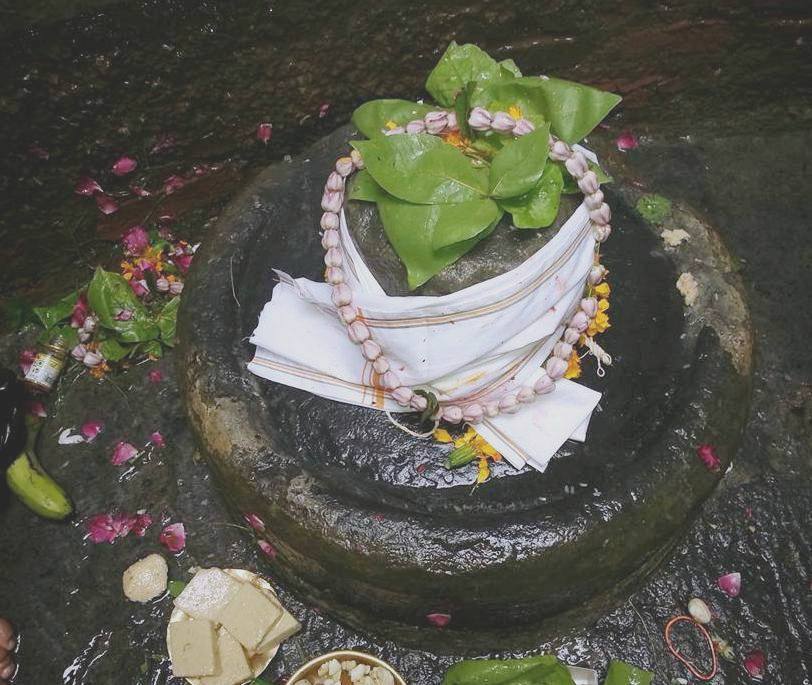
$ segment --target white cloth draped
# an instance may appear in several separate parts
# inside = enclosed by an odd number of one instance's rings
[[[343,211],[340,226],[345,278],[353,290],[354,303],[404,385],[429,388],[442,401],[487,400],[500,397],[509,389],[532,384],[541,374],[541,366],[560,337],[565,323],[580,303],[586,277],[593,263],[594,244],[586,206],[580,206],[551,241],[520,265],[506,273],[445,296],[388,297],[365,264],[349,233]],[[334,400],[392,412],[406,411],[376,385],[371,365],[364,359],[358,346],[352,343],[331,301],[331,286],[277,271],[280,281],[263,310],[251,341],[257,348],[248,370],[262,377]],[[541,471],[567,438],[584,441],[588,422],[601,394],[571,381],[559,380],[554,391],[523,407],[516,413],[488,418],[475,427],[516,469],[528,464]]]

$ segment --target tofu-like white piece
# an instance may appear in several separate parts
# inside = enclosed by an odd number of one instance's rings
[[[254,678],[243,647],[224,628],[220,628],[217,633],[217,640],[216,647],[218,659],[218,663],[214,674],[200,677],[200,685],[239,685]]]
[[[166,591],[168,580],[168,566],[164,558],[158,554],[152,554],[135,562],[124,571],[122,578],[122,586],[124,594],[129,600],[143,603],[154,599]]]
[[[194,618],[220,623],[219,615],[229,602],[237,593],[243,584],[218,568],[210,568],[199,570],[174,601],[174,605],[188,615]]]
[[[279,644],[301,630],[301,625],[288,611],[284,610],[282,616],[269,630],[265,635],[257,648],[256,652],[265,652]]]
[[[170,623],[168,639],[170,656],[172,660],[172,672],[175,677],[194,677],[214,674],[217,667],[217,661],[215,649],[215,637],[214,624],[206,620],[189,619]]]
[[[243,583],[224,609],[220,612],[219,619],[223,627],[243,646],[253,653],[269,630],[281,617],[284,611],[278,602],[272,600],[260,589],[250,583]]]

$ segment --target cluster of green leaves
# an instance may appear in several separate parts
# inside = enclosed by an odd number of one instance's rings
[[[92,314],[97,317],[99,325],[94,337],[102,354],[108,361],[116,362],[128,357],[133,358],[143,355],[162,356],[164,347],[173,347],[176,339],[176,321],[180,298],[176,297],[151,304],[148,308],[133,292],[128,282],[120,274],[106,271],[99,267],[87,287],[86,292],[87,301]],[[58,333],[66,337],[71,347],[79,343],[77,332],[67,322],[80,295],[79,290],[65,296],[53,305],[34,308],[34,313],[44,329],[40,339],[50,339]],[[121,320],[116,316],[123,311],[132,312],[129,320]]]
[[[365,160],[366,170],[355,178],[350,191],[350,199],[376,202],[388,239],[406,267],[410,289],[417,288],[489,235],[507,210],[517,228],[538,229],[551,225],[557,216],[561,194],[579,190],[561,163],[548,161],[548,141],[550,133],[572,144],[587,135],[621,99],[616,95],[560,79],[523,76],[513,60],[496,61],[476,46],[451,43],[427,79],[426,88],[439,106],[455,111],[463,138],[456,147],[428,134],[386,136],[383,132],[387,125],[403,126],[438,107],[396,99],[376,100],[361,105],[353,114],[353,124],[369,139],[352,143]],[[533,132],[515,139],[492,132],[481,133],[469,130],[467,122],[471,108],[481,106],[493,112],[517,107],[536,126]],[[596,166],[602,181],[609,180]]]
[[[543,655],[519,659],[482,659],[461,661],[453,666],[446,672],[442,685],[574,685],[573,679],[568,669],[553,655]]]

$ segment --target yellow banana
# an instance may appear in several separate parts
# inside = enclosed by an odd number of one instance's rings
[[[49,519],[58,520],[64,519],[72,513],[73,505],[65,492],[45,471],[35,458],[29,452],[24,451],[15,459],[6,471],[6,481],[11,491],[30,509],[39,516]]]

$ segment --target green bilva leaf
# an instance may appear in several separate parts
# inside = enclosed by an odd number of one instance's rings
[[[537,185],[545,168],[549,150],[549,125],[545,125],[505,145],[494,157],[491,164],[489,182],[490,195],[495,198],[512,198],[526,193]]]
[[[620,101],[620,96],[577,83],[555,78],[522,77],[510,80],[493,81],[478,88],[472,100],[472,106],[481,106],[491,109],[505,109],[512,105],[518,106],[525,115],[540,115],[551,124],[551,132],[568,143],[576,143],[589,134]]]
[[[505,78],[521,78],[522,74],[519,68],[515,63],[513,59],[506,59],[500,61],[498,64],[500,68],[502,77]]]
[[[361,133],[369,138],[375,138],[383,135],[382,129],[385,129],[387,123],[391,121],[399,126],[403,126],[413,120],[422,118],[435,108],[425,104],[396,99],[380,99],[364,103],[355,110],[352,116],[352,123]]]
[[[115,362],[121,360],[131,352],[131,346],[126,346],[121,344],[114,338],[110,338],[103,340],[100,344],[100,350],[105,359]]]
[[[87,296],[90,307],[98,317],[101,325],[116,332],[118,339],[122,342],[131,343],[157,339],[160,330],[151,319],[146,309],[134,294],[127,281],[121,275],[97,268],[88,290]],[[125,309],[132,311],[132,317],[126,321],[119,321],[115,317],[118,312]]]
[[[473,44],[458,45],[455,41],[452,41],[438,63],[428,76],[426,83],[426,89],[432,96],[436,102],[445,107],[452,107],[457,94],[470,81],[486,81],[494,79],[498,79],[502,76],[500,65],[482,50]]]
[[[375,182],[366,169],[355,175],[349,193],[350,200],[375,201],[388,239],[407,271],[408,286],[412,290],[420,286],[471,249],[483,238],[490,234],[502,213],[491,200],[476,201],[454,205],[422,205],[405,202],[389,194]],[[434,250],[434,235],[438,228],[449,236],[454,228],[460,236],[466,233],[470,236]],[[496,209],[494,223],[481,225],[487,215],[488,202]],[[467,232],[454,219],[460,216],[466,222]]]
[[[72,315],[73,308],[77,301],[79,296],[78,291],[73,291],[63,297],[57,302],[49,306],[41,307],[34,307],[33,312],[42,325],[47,329],[53,328],[52,327]]]
[[[390,194],[405,201],[418,204],[452,204],[480,198],[487,196],[488,171],[483,168],[475,168],[464,154],[456,148],[429,134],[401,134],[388,136],[368,141],[355,141],[350,144],[362,154],[366,168],[378,184]]]
[[[503,213],[495,201],[487,198],[480,200],[474,200],[463,203],[448,205],[436,205],[436,222],[432,238],[432,247],[435,251],[475,237],[499,221]]]
[[[576,181],[569,173],[562,162],[552,162],[561,168],[564,180],[564,185],[562,191],[565,194],[573,194],[581,192]],[[589,170],[595,171],[599,184],[603,185],[613,182],[613,178],[604,171],[598,164],[588,161]]]
[[[465,660],[453,665],[446,673],[441,685],[573,685],[574,681],[567,668],[552,654],[520,659],[487,659]]]
[[[175,297],[168,302],[164,306],[157,318],[157,324],[160,331],[160,339],[167,347],[174,347],[176,340],[176,328],[177,314],[180,303],[180,297]]]
[[[501,208],[511,213],[513,225],[519,228],[535,229],[547,227],[553,223],[558,213],[563,182],[561,168],[555,164],[547,164],[539,182],[531,191],[519,197],[502,200],[498,201]]]
[[[652,672],[642,669],[621,661],[613,660],[610,663],[604,683],[604,685],[651,685],[654,675]]]

